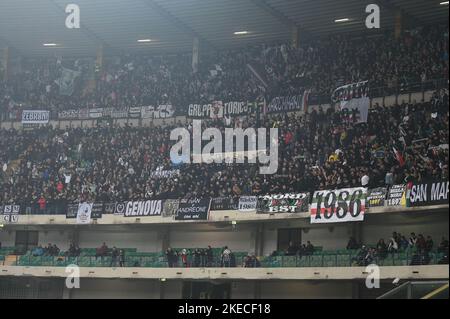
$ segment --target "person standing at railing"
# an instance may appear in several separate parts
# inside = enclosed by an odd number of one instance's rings
[[[188,253],[186,249],[183,249],[181,253],[181,259],[183,267],[187,268],[188,266]]]
[[[165,254],[167,259],[169,269],[170,268],[174,268],[172,267],[176,266],[178,257],[176,251],[175,253],[171,247],[170,247],[166,250]]]
[[[111,253],[111,260],[110,267],[116,267],[117,265],[117,259],[119,255],[119,253],[118,249],[114,246]]]
[[[221,257],[221,266],[224,267],[231,267],[231,253],[232,253],[230,249],[226,246],[225,246],[222,252]]]
[[[120,267],[124,267],[125,265],[125,253],[123,249],[122,248],[119,252],[119,265]]]
[[[214,258],[213,250],[211,246],[208,246],[207,250],[206,248],[207,263],[207,267],[211,267],[213,266]]]

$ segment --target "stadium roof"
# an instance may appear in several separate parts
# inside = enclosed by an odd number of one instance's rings
[[[343,32],[378,32],[367,30],[364,25],[366,4],[377,3],[381,10],[381,30],[392,29],[395,24],[395,12],[402,11],[405,22],[425,24],[439,22],[448,23],[448,5],[439,4],[444,0],[0,0],[0,48],[8,46],[22,55],[51,55],[55,54],[79,56],[95,54],[99,44],[103,44],[105,54],[111,53],[148,51],[154,53],[165,53],[185,51],[191,51],[193,38],[198,37],[202,46],[215,49],[237,47],[261,42],[290,41],[292,27],[297,26],[301,33],[310,37]],[[65,27],[65,6],[71,3],[79,4],[81,14],[81,29],[69,29]],[[335,23],[336,19],[349,19],[343,22]]]

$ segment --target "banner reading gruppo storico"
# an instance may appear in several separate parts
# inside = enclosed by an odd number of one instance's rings
[[[285,193],[287,194],[267,195],[259,196],[257,203],[257,213],[295,213],[306,212],[308,211],[309,197],[309,193]]]
[[[348,188],[344,189],[319,191],[314,192],[311,208],[311,216],[310,223],[330,223],[356,221],[360,221],[364,220],[365,208],[366,204],[367,188]]]
[[[345,120],[349,122],[358,123],[366,123],[368,117],[369,111],[370,99],[368,95],[369,90],[369,86],[368,81],[363,81],[361,82],[354,83],[338,87],[333,93],[332,98],[332,102],[337,104],[336,105],[337,110],[343,113]]]
[[[114,214],[117,215],[121,215],[125,217],[139,217],[158,216],[162,216],[163,204],[163,200],[146,200],[144,201],[129,201],[121,203],[116,203],[116,208]]]
[[[197,199],[182,199],[180,200],[178,208],[175,213],[175,220],[208,220],[211,203],[211,199]]]
[[[413,183],[407,191],[406,197],[408,206],[414,207],[417,206],[427,206],[443,204],[448,204],[449,202],[448,196],[449,190],[449,181],[435,181],[433,182],[417,183]]]
[[[22,124],[47,124],[49,121],[50,116],[50,112],[49,111],[41,110],[25,110],[23,111],[22,112]]]
[[[187,117],[191,118],[202,119],[212,119],[228,117],[248,115],[253,113],[256,111],[256,107],[255,103],[242,102],[236,101],[229,102],[217,101],[212,101],[214,102],[203,104],[190,104],[187,109]]]

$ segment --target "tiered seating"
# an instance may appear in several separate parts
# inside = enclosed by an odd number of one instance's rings
[[[312,255],[304,256],[287,256],[282,252],[278,252],[277,256],[264,256],[259,258],[262,267],[346,267],[357,266],[357,258],[359,250],[324,250],[320,247],[314,251]],[[65,252],[61,252],[58,256],[32,256],[30,251],[18,258],[17,266],[66,266],[71,264],[75,264],[81,267],[111,267],[111,256],[99,257],[95,257],[95,248],[83,248],[79,257],[66,257]],[[167,267],[166,257],[164,252],[139,252],[133,248],[125,248],[125,267],[141,267],[156,268]],[[385,258],[376,258],[375,263],[380,266],[403,266],[410,265],[416,251],[411,249],[391,254],[390,252]],[[430,259],[428,264],[437,264],[444,254],[434,251],[429,254]],[[247,254],[246,252],[234,252],[237,267],[241,266]],[[213,266],[220,267],[221,248],[214,248],[214,261]],[[192,253],[196,249],[186,249],[188,252],[188,262],[191,266],[193,259]],[[182,251],[182,249],[174,249],[177,251]]]

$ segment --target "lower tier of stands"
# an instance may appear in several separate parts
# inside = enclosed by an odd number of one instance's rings
[[[211,259],[204,256],[197,257],[192,254],[187,254],[187,262],[183,263],[181,257],[171,266],[176,267],[301,267],[340,267],[363,266],[373,263],[382,266],[432,265],[437,264],[448,264],[448,255],[437,251],[432,251],[428,253],[421,253],[413,249],[389,253],[382,257],[376,256],[369,258],[359,250],[341,250],[327,251],[317,248],[312,255],[294,256],[280,255],[259,257],[255,260],[249,260],[248,254],[244,252],[233,252],[231,258],[225,260],[220,254],[220,249],[214,249],[214,254]],[[96,256],[95,248],[84,248],[78,256],[69,256],[63,251],[57,256],[33,256],[30,251],[23,255],[8,255],[15,257],[10,265],[17,266],[40,266],[63,267],[73,264],[83,267],[145,267],[162,268],[170,266],[164,252],[137,252],[136,249],[128,248],[122,249],[126,252],[124,258],[114,258],[110,256]],[[5,263],[6,257],[4,252],[0,257],[0,264]]]

